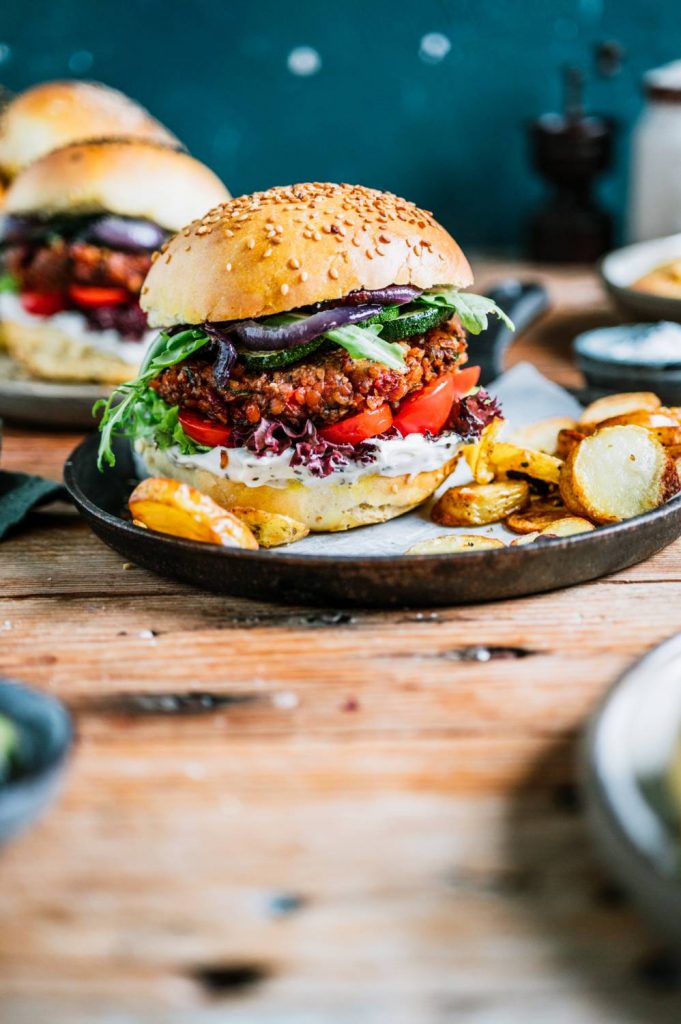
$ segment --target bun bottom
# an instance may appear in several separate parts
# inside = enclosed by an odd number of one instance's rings
[[[457,459],[456,454],[438,469],[417,474],[390,477],[374,474],[363,476],[353,482],[341,484],[334,482],[333,474],[311,487],[295,480],[280,488],[265,486],[252,487],[202,469],[177,465],[166,453],[148,442],[138,439],[135,443],[135,448],[146,470],[153,476],[167,477],[192,485],[224,507],[247,506],[286,515],[303,523],[313,532],[337,532],[382,522],[406,513],[429,498],[452,470]]]
[[[79,339],[69,335],[49,322],[27,325],[6,319],[0,326],[0,336],[12,358],[32,377],[48,381],[83,382],[117,385],[126,382],[135,376],[138,368],[113,354],[96,349],[84,339]],[[140,345],[140,364],[144,349]]]

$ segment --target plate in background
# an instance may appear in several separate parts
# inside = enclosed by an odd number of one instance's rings
[[[111,389],[94,384],[78,384],[56,383],[31,379],[21,372],[13,361],[6,356],[0,355],[0,417],[9,422],[27,426],[45,426],[63,429],[75,429],[92,430],[94,423],[91,406],[100,398],[107,397]]]
[[[606,256],[599,264],[599,272],[606,288],[622,311],[629,315],[645,320],[672,320],[681,322],[681,300],[639,291],[630,286],[645,274],[664,264],[681,257],[681,233],[670,236],[633,244],[614,251]]]
[[[296,553],[294,548],[249,551],[184,540],[138,527],[124,517],[129,495],[137,480],[130,443],[118,437],[113,443],[117,466],[100,473],[96,466],[99,437],[95,434],[81,443],[67,460],[64,472],[65,485],[83,517],[103,541],[127,559],[160,575],[179,579],[211,591],[270,601],[390,608],[466,604],[540,593],[595,579],[646,559],[681,535],[681,494],[662,507],[637,518],[572,537],[548,540],[542,544],[481,550],[460,554],[422,555],[386,554],[366,555]],[[355,535],[382,527],[366,526],[350,532]]]

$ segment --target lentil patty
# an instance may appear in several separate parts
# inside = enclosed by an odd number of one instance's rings
[[[145,276],[151,265],[151,253],[129,253],[105,248],[78,241],[69,242],[59,239],[51,243],[38,246],[14,245],[6,249],[4,259],[7,270],[19,280],[20,291],[33,291],[44,292],[65,290],[73,283],[109,287],[123,287],[135,294],[139,293]]]
[[[237,362],[227,383],[221,387],[215,382],[211,357],[203,350],[182,363],[164,370],[150,385],[169,404],[185,410],[197,411],[222,423],[243,426],[255,424],[263,417],[278,419],[297,428],[310,418],[316,425],[331,424],[349,415],[374,408],[387,400],[395,407],[404,397],[465,360],[465,335],[459,324],[453,321],[444,327],[434,328],[424,335],[413,337],[402,343],[407,367],[405,374],[371,361],[354,359],[341,347],[319,352],[302,362],[281,370],[261,372],[248,371],[244,365]]]

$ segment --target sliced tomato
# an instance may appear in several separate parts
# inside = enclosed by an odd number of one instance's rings
[[[20,301],[25,311],[32,315],[48,317],[66,309],[66,298],[62,292],[24,292],[20,294]]]
[[[345,444],[356,445],[369,438],[383,433],[389,430],[393,423],[392,413],[388,403],[384,403],[378,407],[346,418],[335,424],[322,428],[319,432],[324,439],[335,444]]]
[[[456,397],[463,397],[469,393],[478,383],[480,377],[481,369],[479,366],[470,366],[457,371],[453,375],[453,379],[455,387],[455,393]]]
[[[126,289],[122,288],[78,285],[74,284],[69,287],[69,295],[76,304],[86,307],[95,307],[121,305],[130,301],[132,297]]]
[[[227,444],[231,436],[230,428],[193,412],[186,411],[180,413],[178,418],[184,432],[193,440],[200,444],[210,447],[214,447]]]
[[[402,435],[431,433],[438,434],[446,423],[455,400],[467,394],[476,383],[480,375],[480,367],[470,367],[463,370],[442,376],[408,397],[402,402],[394,418],[394,425]]]

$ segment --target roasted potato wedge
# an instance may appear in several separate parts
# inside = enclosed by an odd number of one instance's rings
[[[494,444],[489,455],[489,462],[497,478],[507,476],[509,472],[521,473],[545,482],[557,484],[559,480],[562,461],[544,452],[534,449],[525,448],[506,442],[501,442]]]
[[[586,435],[586,431],[582,431],[575,429],[562,429],[558,435],[555,455],[563,460],[566,459],[570,452]]]
[[[188,484],[165,478],[149,478],[142,481],[129,496],[129,508],[134,522],[151,530],[187,539],[220,545],[254,550],[258,548],[258,543],[252,532],[240,519]]]
[[[577,429],[584,427],[594,427],[605,420],[643,410],[653,411],[660,408],[661,402],[658,396],[650,392],[629,392],[626,393],[607,395],[589,404],[583,411],[579,419]]]
[[[533,506],[526,510],[513,514],[505,520],[505,524],[511,532],[522,534],[530,534],[536,532],[540,532],[566,518],[571,517],[570,511],[566,507],[552,509],[544,508],[537,509]]]
[[[304,524],[290,517],[261,510],[253,507],[235,506],[228,510],[248,527],[256,538],[260,547],[267,548],[290,544],[303,538],[309,534],[309,528]]]
[[[494,470],[490,463],[490,458],[496,439],[503,424],[503,420],[495,419],[484,428],[478,442],[463,447],[463,453],[475,481],[482,484],[490,483],[494,478]]]
[[[601,525],[627,519],[658,507],[679,490],[680,482],[674,461],[665,449],[648,430],[640,426],[627,425],[603,428],[582,440],[572,451],[563,465],[560,482],[560,491],[566,505],[575,516],[583,517]]]
[[[510,442],[520,447],[534,449],[552,455],[558,454],[558,439],[561,432],[575,429],[577,424],[573,419],[562,417],[554,417],[529,424],[514,431],[509,438]]]
[[[533,532],[520,536],[511,541],[509,546],[524,546],[535,542],[541,535],[539,531],[533,531]]]
[[[427,539],[419,542],[408,549],[406,554],[427,554],[458,553],[477,550],[505,547],[504,543],[497,538],[475,535],[450,534]]]
[[[529,502],[529,485],[524,481],[503,481],[486,484],[471,484],[452,487],[443,494],[432,510],[432,521],[445,526],[477,526],[500,521],[506,516],[523,508]]]
[[[614,416],[600,422],[596,425],[597,429],[611,426],[630,425],[638,425],[650,430],[662,427],[679,427],[679,420],[668,410],[661,407],[655,410],[641,409]]]
[[[539,536],[546,537],[566,537],[589,531],[593,531],[595,528],[593,524],[584,518],[572,516],[568,516],[558,520],[541,530]]]

